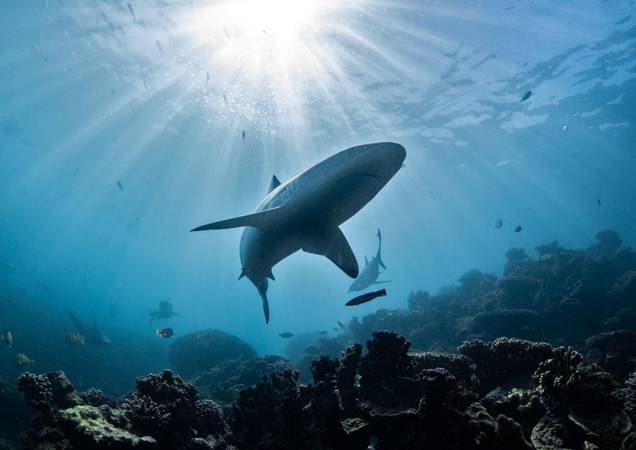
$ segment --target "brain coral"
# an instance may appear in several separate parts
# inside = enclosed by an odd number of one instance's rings
[[[179,338],[168,347],[168,359],[178,373],[185,377],[189,377],[199,372],[209,370],[225,359],[251,359],[258,356],[254,349],[239,338],[217,330],[206,330],[185,335]]]

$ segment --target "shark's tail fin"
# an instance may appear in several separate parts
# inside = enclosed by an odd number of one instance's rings
[[[69,312],[70,316],[76,327],[76,329],[78,333],[83,335],[84,333],[84,328],[81,324],[75,317],[72,313]]]
[[[378,251],[376,257],[376,259],[379,265],[386,270],[386,268],[384,264],[381,259],[381,234],[379,228],[378,231],[378,235],[377,233],[379,240],[379,246]]]
[[[267,278],[264,278],[255,284],[262,299],[263,310],[265,315],[266,325],[269,321],[269,308],[267,296],[268,282]]]

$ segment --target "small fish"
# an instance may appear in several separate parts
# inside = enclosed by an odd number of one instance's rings
[[[325,335],[328,334],[328,331],[321,331],[317,334],[321,335]]]
[[[162,48],[161,44],[158,39],[157,41],[156,39],[156,44],[158,49],[160,50],[163,55],[164,53],[164,52]]]
[[[242,133],[242,139],[244,142],[245,138],[245,134],[246,134],[244,130]]]
[[[599,199],[597,199],[598,206],[600,207],[601,205],[601,200]]]
[[[13,360],[14,364],[19,367],[27,367],[34,366],[35,361],[28,358],[28,356],[22,353],[17,353]]]
[[[334,331],[337,332],[339,331],[339,329],[334,327]]]
[[[169,327],[165,327],[161,329],[157,329],[156,332],[157,335],[163,337],[161,338],[167,339],[171,338],[174,334],[172,329]]]
[[[23,134],[23,132],[26,127],[27,126],[21,127],[17,127],[7,126],[2,129],[5,134]]]
[[[1,342],[6,345],[10,348],[12,347],[12,341],[13,343],[12,335],[10,331],[7,331],[6,333],[1,336]]]
[[[382,289],[382,290],[375,292],[364,294],[353,299],[346,303],[346,306],[353,306],[368,302],[378,297],[387,295],[386,289]]]
[[[117,186],[123,191],[124,189],[122,183],[119,181],[117,181]]]
[[[208,84],[210,79],[210,73],[208,72],[206,72],[206,84]]]
[[[341,328],[345,328],[346,327],[345,323],[341,320],[338,320],[338,324]]]
[[[75,333],[69,333],[65,338],[65,343],[68,345],[72,346],[77,345],[79,344],[84,345],[85,341],[84,340],[84,336],[83,336],[77,332]]]
[[[290,338],[294,336],[294,334],[290,332],[282,332],[284,333],[280,333],[279,336],[286,339]]]
[[[130,12],[133,18],[135,24],[136,24],[136,20],[134,10],[132,5],[128,1],[127,5]]]
[[[109,21],[109,19],[107,15],[103,12],[101,12],[103,18],[106,23],[110,22]]]
[[[227,99],[225,94],[223,94],[223,97],[225,105],[227,106]]]
[[[45,62],[46,63],[48,63],[48,59],[49,57],[44,55],[39,51],[38,47],[33,44],[32,43],[30,47],[32,52],[35,57]]]
[[[522,231],[522,227],[521,226],[517,226],[514,231],[517,232],[517,233]]]
[[[503,223],[501,219],[498,219],[496,222],[495,227],[497,228],[501,228]]]
[[[519,103],[523,102],[530,98],[531,94],[532,96],[532,91],[529,90],[523,95],[519,101]]]

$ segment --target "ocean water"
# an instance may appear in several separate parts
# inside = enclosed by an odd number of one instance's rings
[[[4,0],[0,6],[0,202],[0,331],[14,333],[16,351],[59,357],[58,367],[34,367],[34,371],[74,368],[87,362],[112,368],[115,358],[134,365],[138,375],[162,369],[168,342],[157,337],[154,330],[170,324],[176,337],[198,330],[215,328],[239,337],[262,354],[284,353],[286,342],[278,333],[333,332],[337,324],[385,308],[406,308],[409,292],[421,289],[434,293],[474,268],[501,276],[508,248],[523,247],[534,257],[534,247],[557,240],[565,248],[588,248],[598,230],[616,229],[626,246],[636,246],[636,208],[634,106],[636,90],[636,15],[633,1],[365,2],[301,2],[131,0],[132,12],[125,1]],[[387,268],[379,275],[389,295],[359,306],[346,307],[351,279],[324,257],[298,251],[275,266],[269,288],[270,322],[266,325],[258,292],[246,278],[240,280],[239,229],[189,233],[193,227],[251,213],[267,194],[272,174],[283,181],[345,148],[373,142],[397,142],[408,151],[404,166],[364,209],[340,226],[361,266],[377,252],[377,228],[382,232],[382,258]],[[75,330],[69,310],[88,326],[95,320],[113,341],[109,347],[74,350],[64,346],[64,335]],[[148,309],[156,310],[160,301],[170,301],[181,316],[149,323]],[[24,370],[9,365],[14,353],[3,346],[1,376],[16,376]],[[106,381],[98,377],[81,381],[86,388]]]

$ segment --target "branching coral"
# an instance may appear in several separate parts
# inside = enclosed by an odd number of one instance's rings
[[[52,386],[50,380],[45,376],[37,375],[27,372],[21,375],[18,379],[18,391],[23,392],[27,401],[31,407],[37,410],[41,410],[51,408],[50,404],[53,400]]]
[[[122,406],[126,410],[125,415],[132,425],[134,429],[137,429],[145,433],[157,432],[162,427],[168,424],[170,417],[170,413],[165,412],[166,409],[164,405],[160,405],[153,401],[150,397],[143,395],[141,396],[133,395],[133,399],[125,401]]]

